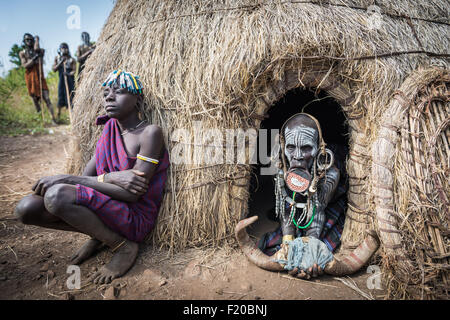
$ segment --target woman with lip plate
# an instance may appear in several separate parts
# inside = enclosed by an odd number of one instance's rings
[[[95,254],[105,244],[114,254],[111,261],[91,276],[92,281],[97,284],[108,283],[126,273],[133,265],[137,257],[139,245],[154,227],[161,202],[169,164],[168,152],[164,145],[162,129],[141,119],[143,104],[142,85],[138,77],[129,72],[115,70],[109,75],[104,83],[103,99],[106,115],[97,118],[97,125],[105,124],[103,132],[97,143],[95,153],[81,176],[67,175],[50,176],[39,179],[32,188],[34,193],[23,198],[16,207],[15,214],[23,223],[61,230],[83,233],[91,237],[71,258],[71,264],[79,264]]]

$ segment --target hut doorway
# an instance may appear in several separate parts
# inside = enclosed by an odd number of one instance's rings
[[[342,151],[339,156],[345,161],[348,153],[348,126],[346,122],[345,116],[339,103],[332,97],[325,92],[316,93],[310,90],[306,90],[302,88],[296,88],[289,91],[269,109],[267,113],[268,117],[261,122],[260,128],[268,130],[267,149],[270,153],[270,129],[280,129],[284,122],[293,115],[302,111],[310,114],[317,118],[321,126],[323,137],[328,146],[335,145]],[[261,168],[264,166],[259,163],[253,166],[249,189],[248,216],[259,215],[259,220],[248,229],[249,233],[259,239],[264,233],[273,231],[280,226],[275,216],[275,205],[274,182],[272,175],[261,175]],[[259,153],[259,140],[258,142],[258,155]]]

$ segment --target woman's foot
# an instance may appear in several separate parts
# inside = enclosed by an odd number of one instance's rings
[[[70,262],[75,265],[81,264],[83,262],[95,254],[102,246],[102,242],[96,239],[90,239],[70,258]]]
[[[116,278],[120,277],[128,271],[133,265],[137,257],[139,247],[137,243],[127,240],[125,242],[116,252],[109,263],[103,267],[92,276],[93,282],[96,284],[100,284],[109,283]]]

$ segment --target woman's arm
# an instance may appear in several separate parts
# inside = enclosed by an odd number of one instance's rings
[[[109,173],[105,175],[105,182],[112,183],[117,185],[139,196],[147,192],[149,186],[149,182],[154,173],[154,172],[158,165],[137,159],[136,163],[133,169]],[[140,149],[138,153],[149,158],[159,159],[161,155],[161,151],[163,146],[163,136],[161,128],[154,125],[152,125],[145,128],[145,130],[140,134],[139,139]]]
[[[77,178],[76,176],[72,177],[72,181],[79,181],[74,184],[80,184],[85,186],[90,187],[98,191],[110,196],[115,199],[130,202],[135,202],[138,200],[139,196],[128,191],[118,185],[114,185],[110,183],[104,183],[108,181],[102,183],[97,180],[96,160],[95,153],[91,160],[87,164],[82,174],[82,177]]]
[[[91,159],[87,164],[82,174],[82,176],[97,176],[96,165],[96,160],[95,153],[94,155]]]
[[[96,176],[70,176],[68,179],[68,183],[73,185],[78,184],[94,189],[104,194],[109,196],[114,199],[127,202],[135,202],[139,200],[139,196],[128,191],[119,186],[110,183],[100,182],[98,181]]]
[[[89,187],[110,196],[114,199],[131,202],[136,202],[140,197],[148,189],[148,183],[153,175],[158,165],[156,164],[137,159],[135,165],[132,170],[128,170],[117,172],[108,173],[105,182],[98,182],[96,177],[72,177],[73,182]],[[139,137],[139,141],[140,145],[139,154],[151,158],[156,159],[160,158],[163,145],[163,135],[162,130],[159,126],[151,125],[145,128]],[[132,176],[136,182],[132,188],[125,187],[114,183],[114,175],[121,176],[125,174],[133,175]],[[86,170],[92,170],[95,165],[95,156],[86,167]],[[139,183],[140,184],[147,188],[138,188]]]
[[[127,170],[118,171],[105,174],[104,178],[104,182],[109,183],[115,184],[136,195],[140,196],[146,193],[148,189],[149,185],[149,180],[143,176],[145,174],[140,171],[132,169]]]
[[[98,181],[96,176],[84,176],[62,175],[52,176],[44,177],[38,180],[32,188],[35,194],[39,195],[44,196],[46,191],[52,186],[58,184],[67,184],[74,185],[79,184],[96,190],[117,200],[129,202],[136,202],[139,198],[139,196],[128,191],[119,186],[113,184],[101,182]]]
[[[140,136],[140,147],[139,154],[143,156],[155,159],[160,159],[163,146],[163,136],[162,129],[158,126],[154,125],[150,125],[145,128],[143,132]],[[142,176],[150,180],[152,177],[158,165],[156,164],[138,159],[137,160],[133,169],[142,172]]]
[[[95,166],[95,155],[88,163],[84,171],[82,176],[62,175],[46,177],[39,180],[32,188],[35,193],[43,196],[48,188],[53,185],[60,183],[73,184],[71,185],[79,184],[96,190],[117,200],[129,202],[137,202],[143,192],[128,191],[123,187],[112,183],[114,179],[99,183]],[[140,144],[139,154],[148,157],[156,159],[160,158],[163,145],[163,136],[161,128],[154,125],[152,125],[145,128],[139,138]],[[148,182],[152,177],[157,166],[156,164],[137,159],[136,163],[132,170],[126,170],[139,178],[143,178],[146,183],[144,184],[148,189]],[[115,173],[110,173],[106,175],[113,177]],[[117,174],[123,175],[123,171]]]
[[[97,177],[95,155],[88,163],[85,168],[82,176],[64,175],[60,175],[45,177],[38,180],[32,188],[35,193],[43,197],[47,189],[56,184],[69,184],[74,185],[78,184],[95,189],[96,190],[117,200],[129,202],[135,202],[139,199],[139,195],[134,194],[119,186],[110,183],[98,182]]]

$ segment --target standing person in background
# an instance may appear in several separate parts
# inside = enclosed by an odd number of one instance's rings
[[[78,46],[76,55],[79,64],[78,69],[78,73],[77,80],[81,79],[80,78],[81,72],[83,71],[85,62],[86,62],[87,58],[91,55],[95,48],[95,45],[91,44],[89,35],[87,32],[83,32],[81,36],[83,43],[82,45]]]
[[[75,74],[76,64],[75,59],[71,57],[69,49],[67,43],[61,43],[58,51],[58,55],[55,59],[52,69],[55,73],[57,70],[59,74],[58,93],[58,113],[57,117],[60,118],[61,108],[65,107],[72,108],[72,103],[75,84]],[[69,92],[67,94],[66,85]]]
[[[25,33],[23,37],[23,49],[19,54],[22,66],[26,69],[25,78],[28,92],[33,101],[37,112],[41,112],[40,101],[42,97],[46,103],[52,118],[52,122],[56,125],[52,104],[49,97],[49,90],[43,73],[42,66],[45,50],[39,47],[39,36],[33,37],[30,33]]]

